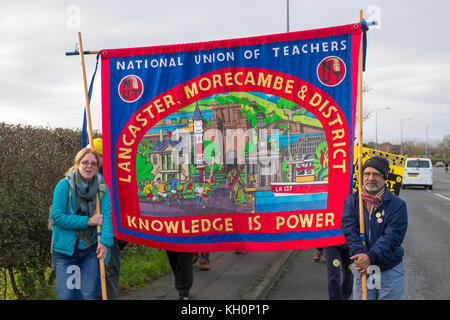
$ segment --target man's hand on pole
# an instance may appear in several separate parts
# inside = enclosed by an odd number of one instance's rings
[[[367,269],[371,264],[370,259],[367,254],[361,253],[363,254],[357,254],[349,258],[352,260],[354,260],[356,270],[357,270],[360,276],[367,273]]]

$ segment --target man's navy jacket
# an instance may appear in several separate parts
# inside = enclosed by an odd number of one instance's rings
[[[351,195],[346,198],[342,214],[342,223],[341,227],[347,242],[351,256],[360,253],[366,253],[369,257],[372,265],[378,265],[381,271],[388,270],[400,263],[404,254],[404,250],[401,246],[407,229],[407,212],[406,203],[397,196],[393,194],[386,188],[382,198],[382,203],[370,216],[364,204],[364,218],[366,246],[367,247],[365,251],[360,235],[359,222],[359,200],[357,192]]]

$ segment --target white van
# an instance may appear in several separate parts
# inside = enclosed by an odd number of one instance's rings
[[[426,158],[407,158],[405,166],[402,184],[403,188],[407,186],[423,186],[432,190],[433,184],[433,169],[432,164],[430,159]]]

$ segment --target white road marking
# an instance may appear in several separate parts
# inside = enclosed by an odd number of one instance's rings
[[[434,194],[446,200],[450,201],[450,198],[447,197],[437,193]]]

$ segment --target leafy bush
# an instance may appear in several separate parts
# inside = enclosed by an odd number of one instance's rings
[[[53,281],[54,275],[46,276],[51,265],[51,254],[50,250],[51,234],[48,228],[48,217],[54,188],[59,180],[64,176],[64,172],[71,166],[74,157],[81,147],[81,131],[59,128],[55,129],[0,123],[0,187],[0,269],[8,274],[8,278],[17,299],[27,299],[36,297],[40,288]],[[1,281],[2,286],[6,286],[5,281]],[[7,288],[1,288],[3,293]]]

